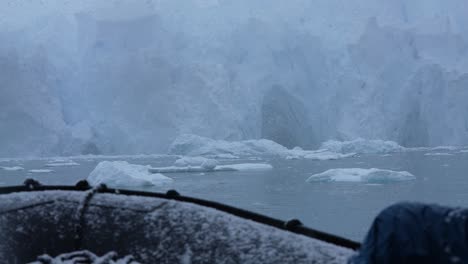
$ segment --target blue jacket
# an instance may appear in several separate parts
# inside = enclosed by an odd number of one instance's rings
[[[375,220],[358,254],[349,260],[349,264],[385,264],[396,263],[400,264],[413,263],[433,264],[437,263],[468,263],[468,240],[467,225],[468,209],[451,208],[434,205],[427,205],[415,203],[401,203],[390,207],[381,212]]]

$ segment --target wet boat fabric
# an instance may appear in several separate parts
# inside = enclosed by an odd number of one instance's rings
[[[394,263],[405,264],[422,263],[426,264],[447,263],[468,263],[468,241],[467,224],[468,210],[462,209],[414,203],[401,203],[392,206],[381,212],[375,220],[358,254],[351,258],[349,264],[387,264]]]
[[[353,251],[310,238],[261,224],[209,208],[183,202],[159,198],[97,193],[90,197],[90,192],[68,191],[40,191],[15,193],[0,196],[0,263],[26,263],[34,261],[41,255],[57,256],[63,253],[78,250],[88,250],[100,256],[112,251],[122,256],[131,255],[140,263],[331,263],[346,263]]]

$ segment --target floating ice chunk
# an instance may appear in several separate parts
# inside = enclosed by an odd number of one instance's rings
[[[408,172],[404,171],[399,171],[385,170],[373,168],[369,169],[355,168],[347,168],[343,169],[331,169],[321,173],[310,176],[307,180],[307,182],[352,182],[375,183],[380,183],[393,182],[413,180],[416,179],[415,176]]]
[[[199,166],[193,166],[179,167],[175,166],[154,168],[149,168],[150,173],[184,173],[199,172],[197,173],[220,171],[249,171],[268,170],[273,168],[272,165],[263,163],[244,163],[242,164],[218,165],[214,167],[205,165]]]
[[[454,151],[459,149],[462,147],[456,146],[436,146],[438,147],[429,148],[432,150],[437,150],[441,151],[439,150]]]
[[[20,171],[24,170],[24,168],[19,166],[16,166],[12,167],[0,167],[1,170],[10,171]]]
[[[370,154],[383,153],[400,152],[406,149],[395,142],[391,141],[377,140],[368,140],[360,138],[350,141],[338,141],[332,140],[324,142],[321,147],[322,149],[326,149],[333,152],[344,153],[355,153]]]
[[[454,154],[448,153],[427,153],[423,155],[427,156],[451,156]]]
[[[347,153],[347,154],[332,152],[325,149],[318,150],[314,151],[304,150],[298,147],[295,148],[291,150],[288,150],[287,154],[286,159],[302,159],[323,160],[333,160],[350,157],[356,155],[355,153]]]
[[[91,185],[97,185],[102,183],[114,186],[124,186],[133,187],[144,186],[161,185],[174,181],[170,178],[158,173],[154,174],[148,170],[152,167],[147,166],[131,164],[125,161],[104,161],[99,163],[96,167],[90,174],[87,179]]]
[[[195,166],[200,166],[207,169],[213,169],[218,165],[218,161],[215,160],[202,157],[184,157],[175,161],[174,166],[180,167]]]
[[[32,169],[27,172],[32,173],[51,173],[55,172],[54,170],[46,169]]]
[[[54,162],[48,163],[44,166],[49,167],[62,167],[75,166],[79,166],[80,164],[73,161],[56,161],[58,162]]]
[[[351,157],[357,155],[354,153],[350,153],[344,154],[327,151],[326,152],[308,153],[306,153],[303,157],[304,159],[323,160],[334,160]]]
[[[273,166],[269,164],[263,163],[245,163],[241,164],[222,165],[215,167],[215,171],[254,171],[269,170],[273,169]]]
[[[149,168],[149,172],[152,173],[182,173],[201,172],[205,172],[214,171],[214,168],[204,168],[200,166],[190,166],[182,167],[174,166],[170,166],[168,167],[153,167]]]

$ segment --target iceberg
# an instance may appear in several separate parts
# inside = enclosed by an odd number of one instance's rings
[[[315,182],[343,182],[366,183],[380,183],[397,182],[415,180],[416,178],[414,175],[406,171],[396,171],[379,169],[373,168],[369,169],[357,168],[344,168],[342,169],[331,169],[326,171],[322,173],[311,175],[307,180],[308,183]]]
[[[24,168],[19,166],[16,166],[12,167],[0,167],[0,170],[11,171],[20,171],[24,170]]]
[[[178,155],[196,156],[209,155],[231,154],[237,156],[262,155],[268,154],[273,155],[281,154],[287,152],[287,148],[270,140],[263,139],[257,140],[233,141],[217,140],[190,134],[185,134],[176,138],[169,148],[169,154]]]
[[[299,147],[289,149],[273,141],[264,139],[240,141],[235,141],[215,140],[195,135],[186,135],[179,136],[172,144],[169,151],[170,154],[178,155],[199,156],[201,155],[210,157],[225,154],[239,156],[257,156],[261,155],[274,156],[279,156],[288,159],[302,159],[325,160],[329,160],[345,158],[355,155],[354,153],[341,153],[325,150],[327,149],[317,150],[304,150]],[[200,159],[198,156],[195,160]],[[182,159],[181,163],[185,161]]]
[[[93,171],[89,175],[87,179],[90,184],[94,186],[101,184],[106,184],[112,186],[138,187],[145,186],[150,186],[161,185],[173,182],[173,179],[170,178],[158,173],[154,174],[148,170],[152,167],[147,166],[131,164],[125,161],[104,161],[99,163]]]
[[[348,141],[342,141],[330,140],[325,142],[321,145],[321,149],[326,149],[333,152],[342,153],[348,153],[371,154],[385,153],[400,152],[406,150],[406,148],[401,146],[397,143],[392,141],[376,140],[370,140],[359,138],[354,140]]]
[[[174,162],[174,166],[179,167],[195,166],[199,166],[208,169],[213,169],[218,165],[218,161],[213,159],[209,159],[204,157],[184,157],[179,159]]]

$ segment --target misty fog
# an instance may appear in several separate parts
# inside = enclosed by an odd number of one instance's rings
[[[316,149],[326,140],[378,139],[394,141],[406,147],[468,144],[468,2],[461,0],[376,1],[372,0],[346,1],[341,0],[291,1],[251,0],[165,0],[61,1],[57,0],[29,1],[0,1],[0,157],[93,154],[119,154],[166,153],[170,144],[178,135],[191,134],[222,140],[270,139],[289,148],[300,146],[307,149]]]

